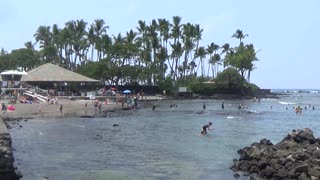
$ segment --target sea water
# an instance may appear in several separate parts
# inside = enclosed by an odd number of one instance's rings
[[[139,179],[198,179],[202,180],[211,179],[224,180],[233,179],[233,172],[229,169],[232,164],[233,158],[238,158],[237,150],[265,138],[269,139],[275,144],[294,129],[300,129],[308,127],[313,130],[316,137],[320,136],[320,94],[316,93],[297,92],[285,95],[278,99],[263,99],[259,102],[250,100],[181,100],[177,101],[169,100],[155,102],[159,107],[154,111],[148,106],[134,111],[129,115],[123,117],[107,118],[88,118],[35,119],[19,123],[24,127],[14,126],[10,131],[13,142],[15,162],[18,168],[23,174],[23,180],[41,180],[45,177],[51,180],[72,180]],[[212,122],[214,128],[205,136],[199,136],[201,127],[208,122]],[[296,114],[292,108],[296,106],[307,107],[301,114]],[[247,109],[238,109],[239,104],[247,104]],[[170,109],[170,104],[177,104],[177,107]],[[206,109],[203,111],[203,103],[206,103]],[[221,107],[223,102],[225,106],[222,111]],[[239,179],[248,179],[248,177],[242,177]],[[113,123],[120,126],[113,127]],[[315,110],[311,110],[314,105]]]

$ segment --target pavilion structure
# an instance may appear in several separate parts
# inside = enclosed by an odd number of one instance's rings
[[[21,79],[23,86],[30,89],[34,89],[38,93],[40,91],[57,95],[80,95],[80,91],[81,91],[89,87],[93,88],[98,85],[100,81],[82,75],[53,64],[52,63],[48,63],[40,66],[28,72],[27,75],[23,75]]]

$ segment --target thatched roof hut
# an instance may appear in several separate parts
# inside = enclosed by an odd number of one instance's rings
[[[90,82],[99,82],[99,80],[96,80],[79,74],[71,71],[50,63],[48,63],[40,66],[28,72],[28,75],[22,77],[21,81],[24,82],[80,82],[85,82],[83,83]]]

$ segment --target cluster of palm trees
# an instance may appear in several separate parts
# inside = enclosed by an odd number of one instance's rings
[[[171,22],[165,19],[154,19],[150,23],[140,20],[135,30],[130,30],[124,35],[120,34],[111,36],[107,33],[108,27],[103,19],[98,19],[89,25],[83,20],[73,20],[66,22],[64,27],[59,27],[55,23],[52,27],[48,26],[40,26],[34,35],[35,39],[35,43],[29,42],[25,43],[26,48],[34,50],[36,45],[39,47],[39,57],[42,62],[49,62],[60,65],[71,70],[76,71],[93,63],[98,63],[110,71],[124,67],[138,68],[139,71],[132,71],[141,75],[139,81],[148,84],[156,84],[168,77],[175,81],[190,76],[201,76],[215,78],[219,70],[219,66],[236,68],[243,77],[247,76],[250,77],[250,73],[254,68],[253,62],[257,60],[256,53],[252,44],[246,45],[241,41],[248,35],[239,30],[232,36],[240,40],[240,46],[231,48],[228,42],[221,46],[212,43],[206,47],[200,45],[203,29],[197,24],[186,23],[182,25],[180,16],[174,16]],[[99,76],[107,76],[103,79],[108,79],[108,73],[100,72]],[[139,77],[135,74],[127,73],[126,76]],[[114,76],[120,76],[124,73],[118,73]]]

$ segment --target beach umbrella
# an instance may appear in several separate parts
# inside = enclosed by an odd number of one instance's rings
[[[124,90],[123,92],[124,94],[128,94],[132,92],[129,90]]]

